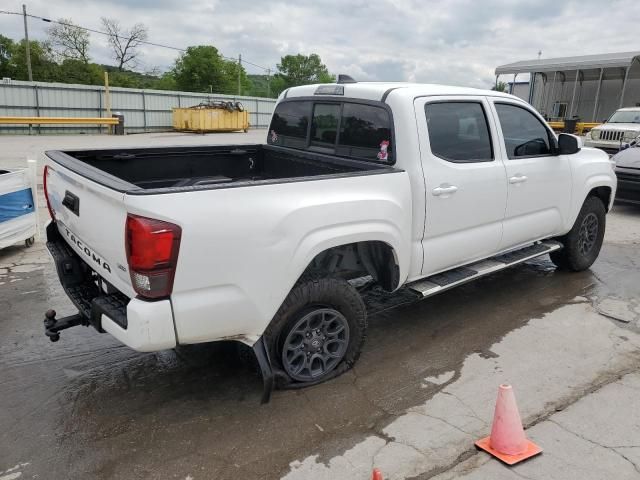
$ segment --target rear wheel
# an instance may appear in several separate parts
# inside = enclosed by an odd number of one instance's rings
[[[316,384],[337,376],[350,368],[358,358],[365,339],[367,324],[365,307],[357,290],[345,280],[337,278],[320,278],[300,281],[293,289],[288,296],[265,333],[270,352],[270,356],[276,367],[284,373],[290,382],[305,385]]]
[[[570,232],[558,239],[564,245],[563,249],[551,253],[550,257],[554,264],[562,269],[573,271],[581,271],[590,267],[598,257],[603,241],[606,222],[606,212],[604,204],[599,198],[590,196],[585,201]]]

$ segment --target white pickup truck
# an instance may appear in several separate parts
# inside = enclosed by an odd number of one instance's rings
[[[55,342],[64,328],[89,324],[139,351],[170,349],[179,345],[232,339],[253,346],[264,376],[266,400],[276,377],[283,385],[304,386],[332,378],[355,364],[365,339],[367,312],[359,290],[373,284],[390,292],[403,288],[425,297],[547,253],[558,267],[576,272],[588,268],[599,254],[605,229],[605,216],[615,197],[616,178],[607,155],[600,150],[583,148],[578,138],[564,133],[556,136],[533,107],[515,97],[497,92],[435,85],[355,82],[342,78],[335,84],[301,86],[284,91],[277,102],[265,144],[46,152],[44,186],[51,218],[46,237],[63,287],[80,312],[58,320],[52,310],[46,313],[45,332]]]

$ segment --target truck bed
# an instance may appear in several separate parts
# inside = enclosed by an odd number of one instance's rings
[[[306,151],[298,151],[288,148],[259,144],[255,145],[233,145],[186,147],[134,148],[98,150],[47,151],[46,155],[56,162],[81,175],[118,191],[134,194],[173,192],[184,190],[224,188],[270,183],[286,182],[369,174],[386,173],[394,169],[386,165]]]

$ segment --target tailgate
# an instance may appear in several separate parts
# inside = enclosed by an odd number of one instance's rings
[[[135,297],[128,272],[125,245],[125,226],[127,214],[122,193],[96,183],[64,167],[47,157],[47,169],[45,173],[46,190],[50,206],[54,213],[57,227],[61,235],[71,247],[93,270],[114,287],[129,297]]]

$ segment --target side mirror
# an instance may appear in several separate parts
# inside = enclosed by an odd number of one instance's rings
[[[560,133],[558,137],[558,154],[563,155],[569,155],[574,154],[580,151],[583,145],[583,142],[581,138],[571,134],[564,133]]]

